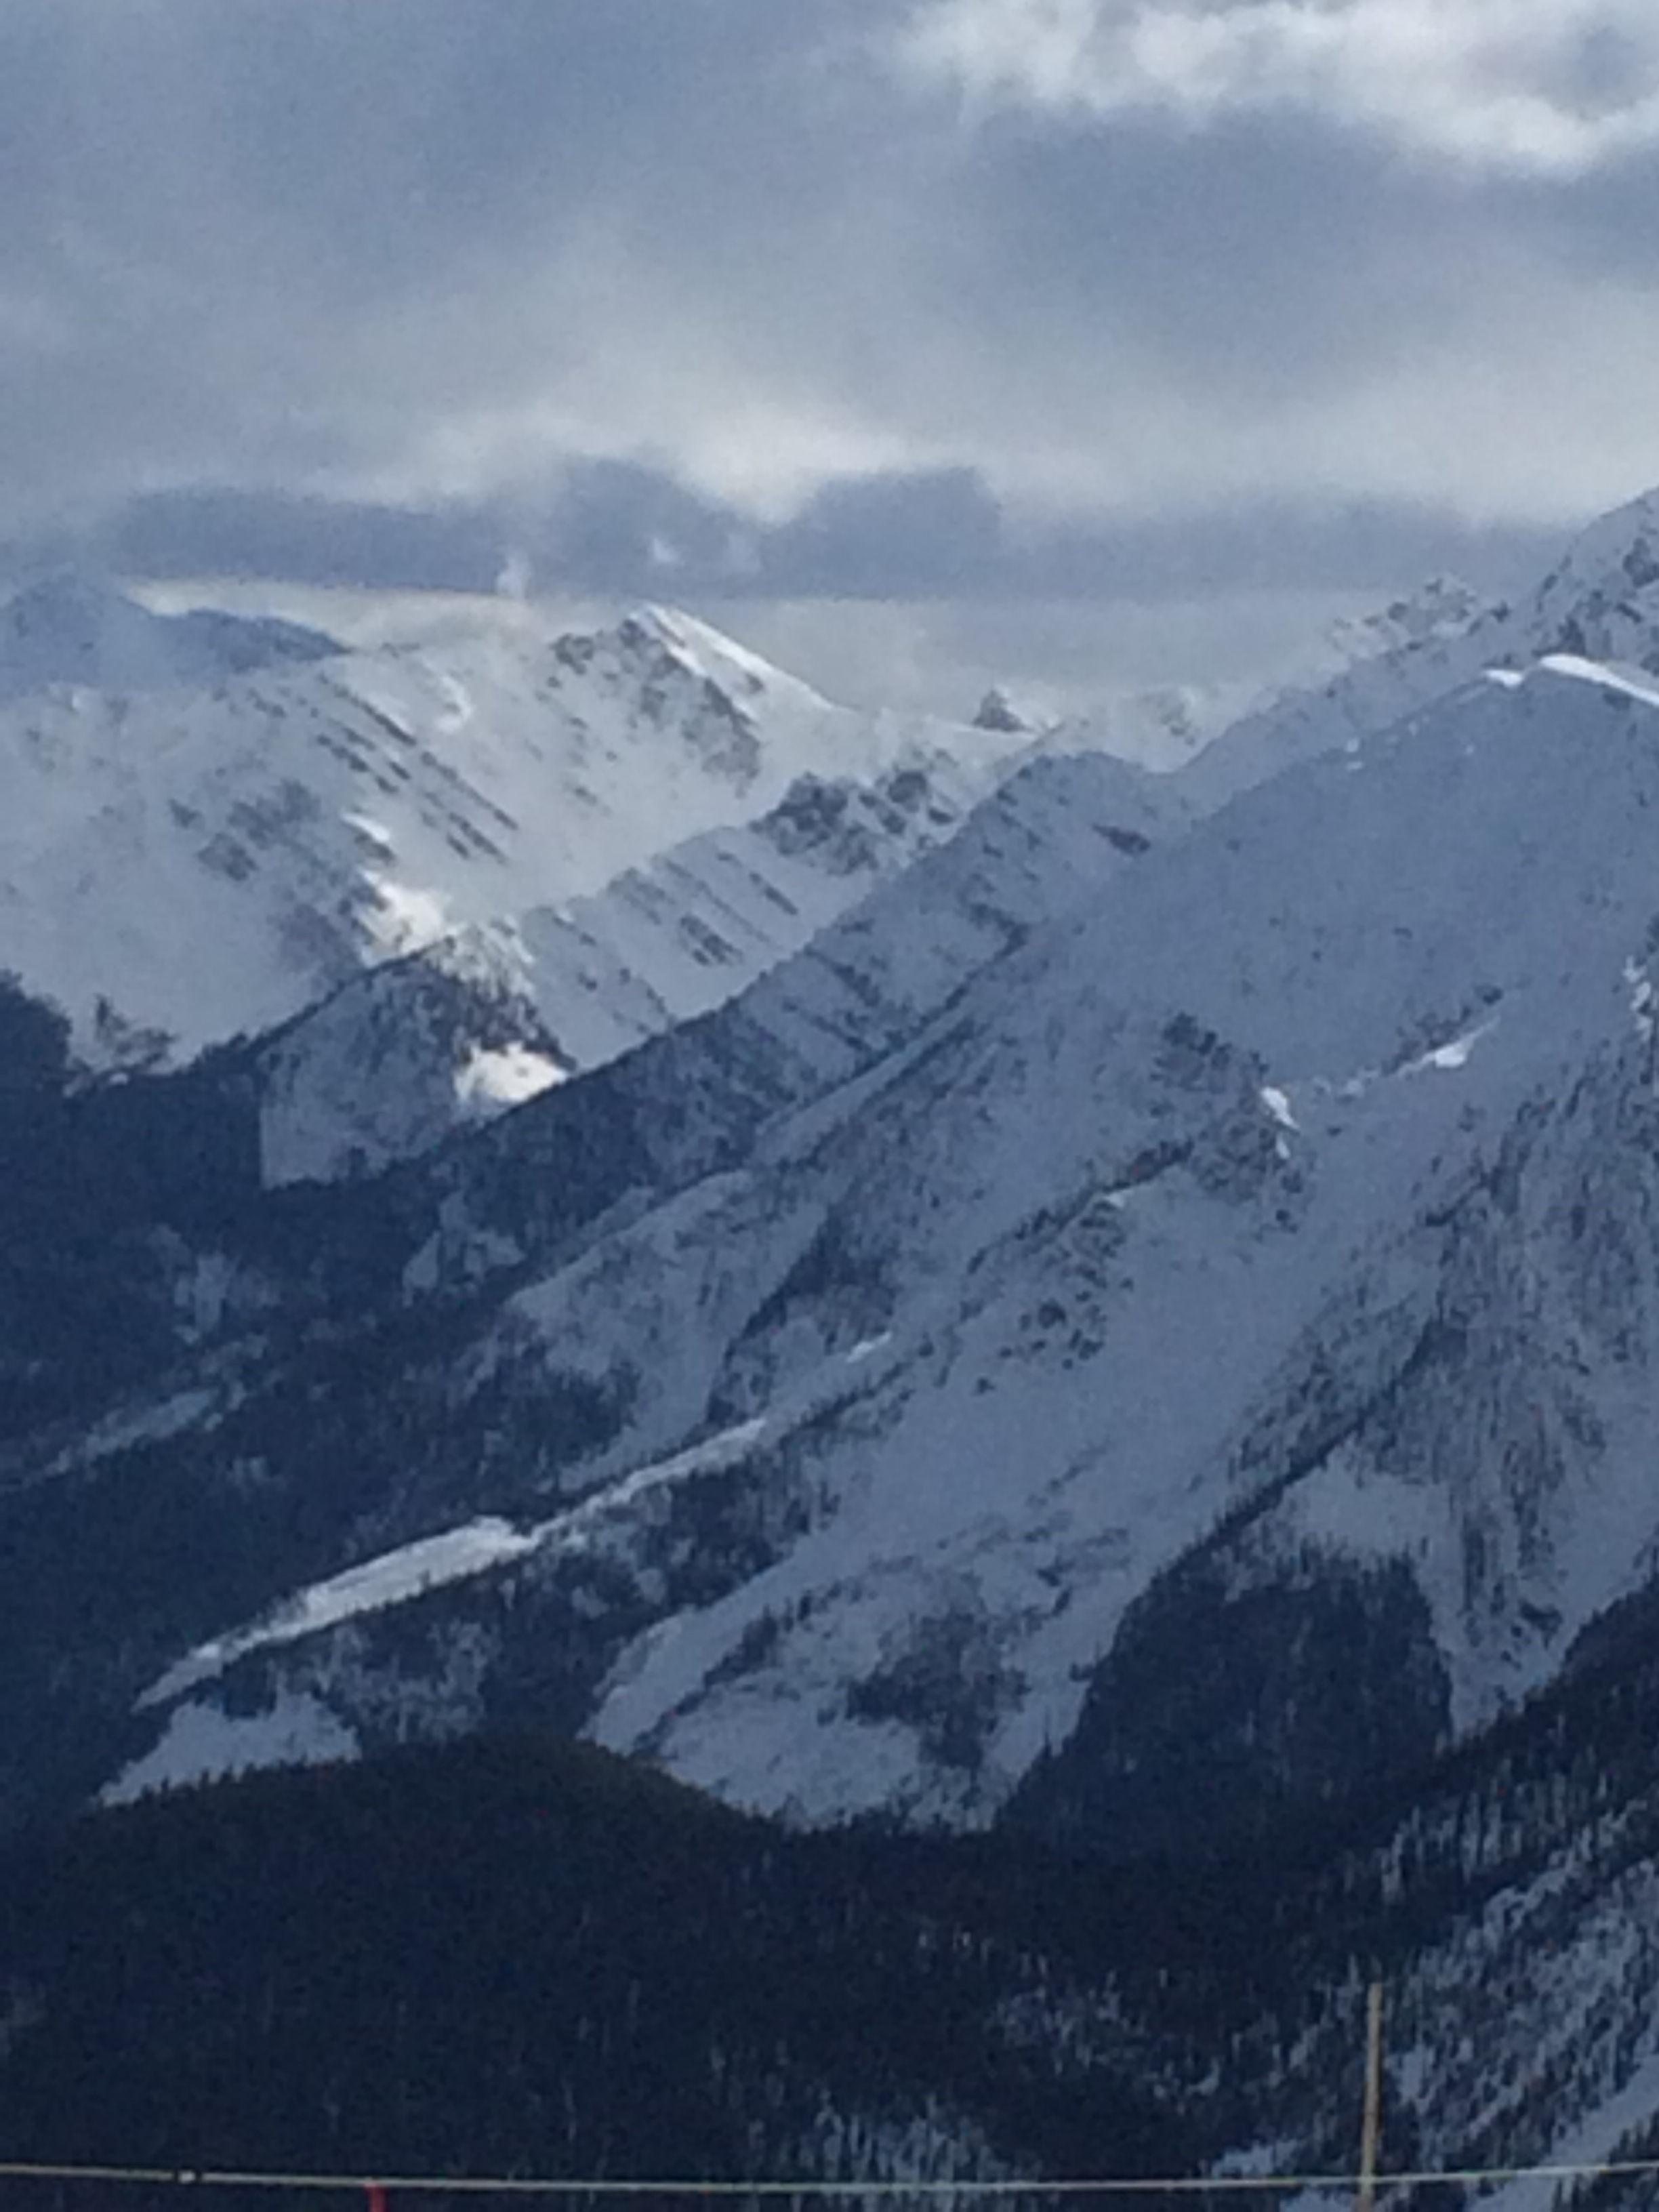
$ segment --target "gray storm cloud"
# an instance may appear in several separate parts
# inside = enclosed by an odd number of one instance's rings
[[[100,530],[177,569],[196,548],[228,567],[291,563],[496,574],[515,548],[599,590],[655,571],[752,591],[974,593],[1089,587],[1148,532],[1251,546],[1264,577],[1303,561],[1310,541],[1376,546],[1438,514],[1449,535],[1553,527],[1659,477],[1646,366],[1659,343],[1659,131],[1652,90],[1659,27],[1646,0],[1237,0],[1230,6],[1091,0],[11,0],[0,40],[0,533]]]
[[[1477,172],[1571,179],[1659,143],[1659,20],[1647,0],[919,0],[894,43],[902,64],[957,84],[973,98],[1105,118],[1146,112],[1203,127],[1236,113],[1311,112],[1358,130],[1419,159]]]

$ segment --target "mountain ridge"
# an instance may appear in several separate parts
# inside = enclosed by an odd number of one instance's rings
[[[963,778],[990,778],[1009,741],[837,708],[705,629],[658,613],[625,618],[611,631],[557,638],[481,615],[430,649],[406,643],[217,671],[213,680],[157,690],[59,683],[0,697],[0,906],[12,968],[70,1011],[84,1050],[95,1054],[94,1010],[103,1001],[128,1025],[167,1032],[181,1053],[271,1025],[362,970],[465,927],[489,927],[602,888],[690,835],[741,824],[775,806],[802,773],[832,774],[869,785],[911,766],[960,759]],[[93,614],[167,635],[194,617],[159,617],[118,597]]]
[[[538,1642],[592,1647],[571,1706],[605,1742],[643,1749],[746,1802],[823,1819],[853,1802],[985,1819],[1052,1735],[1070,1733],[1116,1611],[1251,1493],[1270,1503],[1285,1471],[1311,1497],[1376,1397],[1417,1386],[1450,1228],[1540,1095],[1602,1060],[1613,1111],[1646,1059],[1625,964],[1648,919],[1642,799],[1659,804],[1654,706],[1608,672],[1574,662],[1480,688],[1382,741],[1360,775],[1341,757],[1249,793],[988,968],[891,1058],[785,1116],[673,1194],[595,1220],[564,1253],[492,1248],[471,1197],[415,1284],[456,1279],[469,1237],[511,1293],[457,1370],[456,1449],[501,1386],[588,1409],[536,1484],[479,1499],[514,1530],[501,1559],[451,1588],[411,1561],[413,1614],[443,1626],[411,1676],[406,1632],[352,1607],[337,1631],[230,1644],[237,1699],[308,1698],[346,1721],[414,1698],[448,1727],[476,1709],[454,1655],[497,1651],[503,1684]],[[1474,1668],[1455,1723],[1467,1729],[1541,1679],[1538,1660],[1621,1590],[1627,1553],[1541,1630],[1525,1626],[1535,1574],[1492,1583],[1516,1658],[1429,1584],[1430,1668]],[[1559,840],[1562,780],[1580,789],[1587,748],[1620,767],[1575,833],[1607,886],[1600,909],[1579,910],[1576,860],[1542,907],[1525,860],[1528,823]],[[1288,926],[1270,853],[1327,854],[1328,890]],[[1178,1411],[1179,1345],[1193,1333],[1232,1347],[1203,1401]],[[1206,939],[1226,951],[1204,977],[1173,931],[1206,884]],[[1519,856],[1508,878],[1467,880],[1472,837]],[[1452,1510],[1474,1515],[1501,1547],[1521,1508],[1475,1497]],[[148,1698],[160,1732],[215,1668]],[[1395,842],[1378,842],[1372,775],[1395,781]],[[1432,1486],[1382,1561],[1429,1540]],[[1373,951],[1368,997],[1356,1002],[1344,936]],[[611,1629],[592,1611],[606,1578],[620,1577]],[[1395,869],[1437,822],[1415,882]],[[1100,980],[1115,960],[1136,985],[1125,1000]],[[1418,936],[1389,933],[1407,899]]]

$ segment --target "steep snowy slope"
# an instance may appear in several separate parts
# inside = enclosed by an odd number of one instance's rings
[[[1510,608],[1486,605],[1463,585],[1437,578],[1376,617],[1347,626],[1327,641],[1330,665],[1317,665],[1310,678],[1270,691],[1215,731],[1180,770],[1182,782],[1195,804],[1213,806],[1299,763],[1376,732],[1479,675],[1486,667],[1538,658]]]
[[[511,1264],[522,1286],[404,1386],[448,1424],[444,1449],[469,1465],[468,1510],[507,1516],[467,1533],[453,1475],[388,1473],[344,1565],[380,1566],[218,1635],[158,1672],[143,1708],[165,1765],[228,1687],[237,1713],[298,1698],[337,1728],[459,1727],[518,1707],[575,1721],[746,1803],[825,1818],[859,1806],[980,1820],[1113,1688],[1167,1598],[1165,1691],[1188,1654],[1224,1650],[1231,1604],[1266,1588],[1298,1629],[1265,1711],[1240,1667],[1224,1726],[1267,1745],[1324,1659],[1298,1603],[1322,1558],[1352,1566],[1359,1691],[1397,1692],[1389,1741],[1402,1758],[1479,1723],[1549,1674],[1587,1620],[1644,1577],[1659,1519],[1647,1477],[1645,1373],[1658,1355],[1651,1046],[1646,975],[1659,838],[1659,711],[1640,685],[1563,659],[1522,679],[1486,680],[1366,748],[1277,780],[1125,870],[1077,918],[985,972],[920,1039],[763,1133],[746,1165],[593,1220],[547,1263],[456,1159],[438,1238],[409,1285]],[[349,1404],[337,1382],[309,1435],[221,1406],[214,1445],[308,1486]],[[1108,1784],[1149,1745],[1093,1717],[1107,1816],[1135,1813]],[[535,1140],[536,1107],[491,1134],[500,1160]],[[1343,1779],[1310,1757],[1291,1782],[1317,1794]],[[450,1526],[443,1553],[400,1547]]]
[[[719,1006],[859,902],[864,896],[951,836],[993,781],[985,763],[962,763],[939,751],[863,785],[821,776],[803,777],[769,813],[753,823],[705,834],[562,909],[537,908],[520,919],[520,936],[534,991],[575,1066],[594,1067],[673,1023]]]
[[[782,962],[776,981],[749,995],[737,1026],[767,1060],[793,1060],[797,1081],[819,1086],[876,1056],[982,965],[1152,845],[1180,833],[1188,817],[1175,790],[1105,755],[1041,754],[964,816],[962,808],[983,773],[944,757],[893,772],[870,787],[805,778],[758,822],[696,837],[562,910],[533,909],[514,924],[447,941],[360,979],[281,1033],[261,1052],[261,1148],[270,1182],[333,1176],[422,1152],[451,1130],[615,1058],[649,1036],[726,1002]]]
[[[1601,518],[1579,534],[1541,583],[1511,603],[1487,606],[1456,581],[1440,578],[1369,619],[1346,626],[1328,642],[1335,666],[1269,696],[1230,723],[1182,774],[1194,803],[1212,805],[1295,763],[1380,730],[1492,667],[1522,669],[1552,653],[1570,653],[1651,670],[1659,666],[1659,494],[1649,493]]]
[[[258,668],[202,688],[99,690],[57,685],[0,708],[0,944],[6,963],[69,1007],[88,1048],[100,998],[129,1023],[167,1032],[181,1050],[278,1021],[369,965],[452,933],[592,892],[685,837],[765,814],[803,774],[873,781],[946,749],[970,771],[1008,754],[1010,739],[842,711],[697,625],[650,613],[598,635],[549,638],[516,609],[445,632],[441,641]]]
[[[652,1036],[727,1001],[884,882],[952,834],[989,778],[987,766],[918,753],[914,762],[867,783],[805,776],[758,820],[700,834],[627,871],[598,892],[453,938],[361,977],[287,1029],[263,1055],[262,1152],[270,1182],[330,1178],[404,1158],[578,1071],[599,1066]]]
[[[546,1023],[506,932],[476,927],[446,937],[421,951],[369,969],[264,1040],[255,1054],[261,1175],[266,1186],[359,1176],[428,1150],[455,1132],[540,1093],[570,1073],[570,1065]]]
[[[256,1096],[250,1112],[246,1050],[195,1073],[89,1093],[52,1147],[57,1202],[12,1254],[5,1369],[12,1446],[0,1464],[3,1577],[0,1803],[20,1786],[35,1798],[65,1752],[83,1790],[100,1780],[97,1708],[116,1726],[110,1753],[144,1740],[107,1706],[112,1679],[137,1692],[187,1643],[459,1508],[524,1499],[536,1513],[622,1400],[549,1370],[534,1346],[485,1387],[492,1414],[449,1376],[446,1354],[484,1329],[511,1285],[661,1197],[740,1164],[768,1119],[820,1096],[908,1037],[980,969],[1116,872],[1137,868],[1172,820],[1169,788],[1105,757],[1036,760],[978,809],[963,830],[722,1011],[675,1030],[393,1178],[258,1200]],[[81,1407],[76,1423],[29,1434],[28,1404]],[[79,1656],[66,1662],[60,1626],[73,1618]],[[94,1269],[59,1255],[107,1254]]]
[[[1434,576],[1413,593],[1361,615],[1341,619],[1294,654],[1276,677],[1120,690],[1058,720],[1019,709],[994,690],[981,709],[994,727],[1012,713],[1048,743],[1074,749],[1099,748],[1162,773],[1177,773],[1196,803],[1210,805],[1303,758],[1382,726],[1412,705],[1421,705],[1485,665],[1447,654],[1464,631],[1492,611],[1467,586],[1450,578]]]

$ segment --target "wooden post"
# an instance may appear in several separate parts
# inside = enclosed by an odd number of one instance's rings
[[[1380,2134],[1382,2076],[1382,1984],[1375,1981],[1369,1988],[1367,2008],[1367,2039],[1359,2173],[1355,2212],[1373,2212]]]

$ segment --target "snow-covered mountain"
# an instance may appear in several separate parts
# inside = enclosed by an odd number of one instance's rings
[[[964,789],[984,788],[1011,739],[842,710],[690,619],[647,611],[597,635],[550,637],[515,607],[444,630],[434,641],[306,659],[273,648],[268,665],[251,665],[233,617],[153,617],[125,599],[70,588],[14,602],[9,618],[17,695],[0,703],[0,939],[8,965],[70,1009],[89,1054],[100,1000],[126,1024],[167,1034],[180,1052],[277,1022],[369,967],[469,927],[483,927],[589,895],[696,834],[744,823],[775,807],[803,775],[870,785],[912,766],[933,775],[943,757],[961,762]],[[215,680],[145,688],[137,678],[168,638],[200,619],[202,649],[216,655]]]
[[[1277,1582],[1308,1549],[1405,1565],[1421,1620],[1422,1739],[1474,1724],[1548,1674],[1583,1623],[1629,1586],[1656,1532],[1630,1365],[1650,1346],[1632,1253],[1612,1308],[1594,1287],[1615,1245],[1590,1196],[1604,1176],[1628,1194],[1638,1164],[1608,1146],[1621,1115],[1640,1114],[1650,1051],[1627,963],[1644,957],[1659,765],[1652,702],[1582,663],[1460,698],[1374,751],[1279,781],[1125,877],[1058,941],[1036,942],[876,1075],[772,1133],[748,1170],[689,1189],[518,1294],[493,1328],[478,1377],[513,1354],[601,1391],[627,1376],[627,1417],[608,1446],[567,1476],[588,1495],[541,1522],[510,1571],[522,1633],[544,1637],[610,1581],[659,1592],[601,1682],[589,1725],[742,1801],[821,1817],[851,1805],[981,1814],[1078,1717],[1080,1689],[1138,1598],[1217,1529],[1247,1520]],[[787,1527],[738,1570],[709,1529],[694,1548],[696,1601],[678,1595],[670,1561],[709,1515]],[[313,1694],[339,1664],[324,1650],[283,1678]],[[1503,1299],[1474,1296],[1516,1265],[1528,1269]],[[1540,1186],[1504,1195],[1524,1148]],[[1552,1249],[1532,1213],[1561,1222]]]
[[[1191,818],[1183,788],[1097,756],[1038,757],[958,831],[723,1007],[547,1095],[321,1224],[307,1283],[343,1267],[365,1316],[326,1326],[400,1334],[429,1303],[459,1312],[398,1385],[425,1410],[420,1462],[357,1440],[357,1505],[253,1578],[240,1611],[197,1590],[202,1632],[154,1654],[129,1760],[170,1757],[230,1683],[233,1711],[303,1711],[336,1742],[411,1710],[461,1726],[532,1678],[582,1726],[744,1802],[819,1818],[860,1807],[983,1820],[1024,1786],[1045,1745],[1074,1744],[1092,1779],[1051,1765],[1042,1785],[1100,1823],[1151,1818],[1127,1776],[1158,1771],[1127,1681],[1178,1683],[1185,1622],[1316,1604],[1336,1586],[1409,1654],[1375,1708],[1400,1757],[1478,1728],[1553,1674],[1577,1632],[1649,1571],[1642,1435],[1649,1260],[1618,1224],[1613,1192],[1643,1188],[1659,717],[1651,688],[1613,667],[1562,654],[1462,684],[1435,704]],[[64,1469],[175,1458],[212,1487],[227,1457],[292,1501],[314,1492],[363,1385],[352,1358],[297,1396],[287,1365],[295,1354],[208,1342],[206,1375],[52,1454]],[[1212,1737],[1261,1735],[1242,1665],[1211,1716]],[[514,970],[486,965],[485,994],[533,1024]],[[479,1038],[504,1081],[524,1076],[519,1045]],[[551,1021],[532,1080],[566,1065]],[[385,1015],[390,1068],[409,1026]],[[769,821],[802,828],[800,793]]]
[[[1264,695],[1260,685],[1237,683],[1197,686],[1165,686],[1127,691],[1104,698],[1086,711],[1057,722],[1045,732],[1048,744],[1064,748],[1097,748],[1163,773],[1182,769],[1217,738],[1261,703]]]
[[[700,834],[628,870],[597,892],[463,933],[364,975],[289,1026],[263,1055],[262,1155],[271,1182],[362,1171],[422,1150],[456,1128],[526,1098],[576,1072],[599,1066],[650,1036],[722,1004],[806,942],[871,890],[953,834],[988,778],[986,766],[918,750],[910,763],[866,782],[805,775],[757,820]]]
[[[1194,804],[1212,805],[1294,764],[1382,730],[1489,668],[1522,669],[1551,654],[1565,653],[1651,672],[1659,667],[1659,495],[1649,493],[1601,518],[1582,532],[1539,585],[1507,603],[1488,605],[1455,580],[1437,578],[1368,618],[1341,625],[1327,641],[1328,665],[1311,680],[1279,689],[1227,723],[1196,756],[1182,778]]]
[[[356,1172],[421,1152],[453,1130],[612,1060],[651,1036],[724,1004],[775,967],[777,979],[744,1000],[744,1020],[773,1053],[793,1051],[801,1079],[816,1085],[840,1078],[919,1021],[979,967],[1103,881],[1113,866],[1182,830],[1188,815],[1179,793],[1105,754],[1040,754],[964,813],[982,772],[942,754],[863,785],[805,777],[757,822],[696,837],[562,910],[534,908],[512,924],[448,940],[363,976],[276,1035],[261,1052],[261,1156],[270,1183]]]
[[[9,1354],[21,1388],[54,1408],[101,1386],[122,1393],[77,1445],[58,1421],[8,1455],[9,1480],[82,1468],[117,1518],[143,1487],[103,1491],[104,1474],[178,1444],[207,1480],[173,1493],[200,1541],[224,1512],[278,1516],[255,1549],[260,1564],[240,1602],[275,1600],[295,1577],[364,1546],[350,1526],[386,1474],[388,1446],[409,1476],[434,1447],[469,1499],[500,1454],[434,1403],[411,1457],[400,1419],[375,1421],[343,1449],[358,1471],[315,1515],[298,1505],[294,1480],[307,1487],[309,1390],[276,1376],[307,1342],[305,1314],[319,1294],[324,1335],[352,1334],[389,1300],[390,1345],[403,1333],[398,1313],[478,1285],[489,1312],[536,1252],[578,1248],[611,1218],[739,1164],[768,1119],[826,1096],[909,1037],[976,972],[1117,872],[1133,870],[1181,819],[1168,787],[1104,757],[1036,759],[975,812],[964,828],[720,1012],[680,1027],[386,1183],[355,1186],[259,1224],[256,1132],[237,1135],[251,1083],[246,1054],[201,1073],[94,1094],[119,1121],[102,1143],[140,1161],[152,1160],[152,1232],[124,1249],[143,1219],[125,1197],[100,1211],[98,1154],[71,1149],[61,1171],[65,1194],[40,1226],[40,1288],[31,1292],[24,1246],[17,1256],[20,1305]],[[554,1381],[551,1401],[533,1383],[522,1412],[543,1437],[521,1471],[531,1484],[604,1410],[582,1382]],[[111,1250],[111,1297],[84,1307],[64,1346],[40,1321],[62,1297],[56,1254],[69,1236]],[[274,1457],[228,1446],[222,1418],[237,1405],[254,1429],[281,1404]],[[36,1658],[23,1620],[53,1577],[28,1575],[29,1605],[13,1614],[15,1690],[27,1699]],[[161,1329],[175,1348],[158,1394],[131,1389]],[[316,1406],[362,1382],[377,1360],[346,1352]],[[206,1632],[223,1607],[212,1577],[195,1579],[185,1610]],[[162,1186],[157,1124],[184,1132],[179,1175]],[[222,1488],[227,1449],[238,1464],[267,1464],[254,1493]],[[416,1516],[441,1511],[445,1477],[428,1467]],[[372,1516],[380,1532],[410,1528],[409,1505],[387,1500]],[[82,1526],[87,1568],[104,1555],[100,1505]],[[395,1026],[386,1041],[394,1071],[407,1039]],[[149,1632],[132,1621],[131,1653],[153,1650]],[[52,1485],[30,1492],[50,1521]],[[90,1607],[111,1628],[128,1608]],[[265,1331],[288,1309],[276,1340]]]
[[[1419,589],[1365,613],[1337,622],[1297,655],[1274,682],[1245,679],[1123,690],[1058,721],[1028,714],[1023,718],[1051,744],[1077,749],[1097,747],[1164,773],[1187,771],[1182,784],[1194,804],[1210,805],[1297,760],[1385,725],[1408,704],[1423,704],[1485,664],[1478,655],[1451,667],[1445,651],[1491,609],[1470,588],[1449,577],[1432,577]],[[1008,705],[1000,692],[992,692],[985,705]]]
[[[1478,1727],[1552,1674],[1596,1613],[1642,1583],[1659,1522],[1645,1480],[1643,1370],[1659,1353],[1659,1264],[1620,1210],[1645,1187],[1652,1058],[1645,987],[1659,793],[1659,708],[1639,684],[1565,657],[1527,677],[1485,679],[1371,744],[1273,780],[1162,846],[1095,831],[1105,872],[1072,914],[921,995],[942,1011],[799,1071],[836,1033],[799,1012],[813,973],[881,1018],[864,977],[813,947],[726,1009],[624,1061],[584,1121],[581,1082],[548,1095],[405,1188],[392,1266],[410,1314],[467,1285],[467,1317],[400,1373],[394,1395],[421,1412],[422,1446],[356,1433],[362,1369],[349,1354],[307,1386],[239,1358],[68,1461],[131,1491],[130,1454],[161,1457],[215,1492],[223,1464],[248,1468],[290,1517],[352,1435],[356,1504],[297,1576],[135,1680],[126,1777],[189,1770],[192,1744],[297,1717],[334,1748],[394,1726],[454,1729],[527,1702],[746,1804],[820,1819],[860,1808],[982,1821],[1068,1740],[1089,1779],[1050,1768],[1046,1787],[1127,1836],[1148,1820],[1133,1777],[1161,1772],[1164,1802],[1191,1784],[1192,1742],[1170,1736],[1148,1679],[1178,1705],[1260,1609],[1292,1625],[1264,1679],[1243,1641],[1206,1709],[1206,1755],[1272,1739],[1330,1672],[1313,1620],[1334,1590],[1367,1629],[1341,1693],[1402,1759]],[[1292,1765],[1314,1795],[1350,1778],[1315,1730]],[[969,831],[879,896],[964,864]],[[1034,763],[1029,782],[1107,769],[1098,762]]]
[[[264,1040],[256,1054],[261,1176],[267,1186],[362,1176],[424,1152],[459,1129],[538,1095],[572,1070],[544,1019],[509,941],[495,930],[471,928],[444,937],[422,951],[370,969]]]
[[[1531,659],[1509,608],[1486,605],[1462,586],[1437,578],[1370,621],[1342,625],[1314,654],[1310,679],[1271,689],[1211,731],[1182,769],[1183,784],[1194,804],[1213,806],[1299,763],[1373,734],[1479,675],[1485,667]]]
[[[0,1105],[0,1206],[12,1225],[0,1303],[0,1806],[9,1817],[224,1771],[532,1723],[652,1759],[734,1803],[811,1825],[861,1812],[1002,1832],[960,1864],[1014,1919],[994,2023],[1000,2078],[1023,2052],[1040,2081],[1206,2170],[1338,2172],[1349,2165],[1365,1980],[1389,1980],[1389,2161],[1394,2167],[1648,2154],[1659,2138],[1654,1876],[1659,1505],[1652,1440],[1659,1342],[1659,502],[1601,524],[1515,609],[1481,611],[1443,585],[1334,646],[1346,671],[1280,700],[1179,775],[1157,777],[1051,735],[1029,756],[899,757],[879,726],[844,776],[784,769],[769,798],[562,896],[482,915],[198,1069]],[[771,678],[700,632],[649,629],[767,735]],[[973,1917],[939,1909],[915,1860],[898,1890],[927,1896],[939,1956],[988,1959]],[[534,1096],[441,1143],[466,1085]],[[621,631],[578,648],[572,684],[635,653]],[[434,661],[374,659],[373,683],[422,687]],[[631,675],[605,694],[662,736]],[[779,729],[835,714],[780,690]],[[686,957],[695,915],[732,955]],[[1050,1921],[1045,1883],[1069,1864],[1079,1885]],[[872,1869],[893,1839],[848,1838]]]

